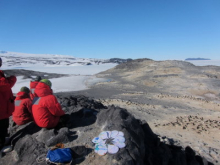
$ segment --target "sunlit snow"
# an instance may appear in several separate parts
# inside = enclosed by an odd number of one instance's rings
[[[1,68],[2,70],[15,69],[21,69],[37,71],[48,73],[67,74],[67,76],[65,77],[49,79],[52,83],[52,88],[54,92],[62,92],[77,91],[81,90],[88,89],[91,84],[102,81],[106,81],[103,79],[95,78],[94,74],[110,69],[118,64],[112,63],[101,63],[97,62],[97,59],[92,59],[76,58],[72,56],[58,55],[43,55],[29,54],[9,52],[0,55],[3,61],[3,65]],[[23,76],[17,76],[17,81],[15,85],[12,89],[13,93],[17,93],[23,85],[29,87],[31,79],[23,79]],[[51,64],[45,63],[50,60],[56,64]],[[86,63],[91,63],[91,65],[83,65]],[[69,65],[70,62],[76,62],[73,64]],[[32,75],[33,79],[36,75]],[[100,60],[101,62],[106,60]]]

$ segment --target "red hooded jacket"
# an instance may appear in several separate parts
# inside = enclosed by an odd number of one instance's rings
[[[11,88],[13,87],[17,80],[15,76],[11,76],[7,78],[4,75],[3,71],[0,71],[0,120],[3,119],[9,118],[14,110],[14,97]]]
[[[60,119],[60,116],[64,115],[65,113],[62,109],[56,98],[52,93],[52,91],[49,86],[42,82],[39,82],[35,89],[35,93],[37,97],[35,97],[32,103],[33,103],[32,109],[33,117],[35,122],[39,127],[48,128],[54,128],[58,123]]]
[[[12,115],[13,117],[13,121],[18,125],[23,125],[33,120],[32,115],[32,102],[29,96],[30,95],[25,92],[19,92],[18,91],[17,96],[15,100],[15,109]]]
[[[35,96],[35,89],[37,85],[39,82],[37,81],[31,81],[30,84],[30,96],[31,100],[33,100]]]

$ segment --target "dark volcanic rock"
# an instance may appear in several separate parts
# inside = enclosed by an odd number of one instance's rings
[[[132,59],[124,59],[116,58],[112,58],[108,60],[110,63],[119,63],[117,64],[125,63],[129,61],[132,61]]]
[[[17,70],[13,69],[15,70],[4,70],[5,75],[8,76],[12,75],[19,76],[23,76],[23,79],[29,79],[27,78],[32,79],[33,77],[34,76],[41,76],[42,79],[49,79],[62,77],[66,76],[66,74],[62,74],[50,73],[46,73],[35,71],[20,69],[15,69]]]
[[[188,146],[185,150],[180,146],[168,145],[160,141],[157,135],[153,133],[147,122],[135,119],[126,109],[112,106],[106,107],[98,102],[83,96],[78,96],[62,97],[62,95],[57,95],[58,99],[62,106],[70,116],[70,124],[66,127],[59,129],[46,129],[38,127],[32,122],[22,126],[13,126],[12,123],[10,127],[11,137],[11,142],[14,146],[14,151],[6,154],[0,160],[0,164],[6,164],[10,165],[17,164],[25,165],[34,164],[46,164],[45,159],[48,149],[58,143],[64,143],[66,148],[67,147],[74,149],[73,156],[74,160],[71,164],[91,164],[120,165],[185,165],[189,164],[196,165],[208,164],[204,158],[198,155]],[[113,130],[123,131],[126,142],[126,147],[121,149],[115,154],[107,154],[104,156],[98,156],[94,151],[94,145],[91,141],[91,139],[98,135],[102,131],[111,131]],[[78,141],[78,138],[83,146],[79,146]]]
[[[198,165],[202,164],[207,161],[203,158],[199,156],[196,156],[195,152],[188,146],[185,150],[180,146],[168,145],[164,143],[160,142],[160,140],[157,135],[153,133],[149,126],[145,121],[141,121],[136,119],[124,109],[112,106],[107,109],[100,112],[98,116],[96,124],[99,125],[105,125],[104,130],[118,130],[124,132],[126,140],[126,145],[125,149],[121,149],[117,154],[113,155],[109,155],[105,163],[108,164],[107,162],[112,162],[109,164],[120,165],[122,164],[127,165],[127,164],[134,165],[142,165],[146,164],[155,165],[159,165],[163,164],[170,165],[185,165],[189,164]]]
[[[15,154],[17,158],[17,161],[11,164],[25,165],[23,164],[38,164],[37,161],[36,161],[39,156],[43,154],[46,154],[48,149],[43,145],[45,144],[38,141],[30,135],[26,135],[26,136],[20,139],[19,140],[16,144],[14,148]],[[40,164],[45,164],[43,163],[42,163]]]
[[[143,162],[145,154],[144,139],[144,133],[138,120],[137,120],[124,109],[119,108],[115,108],[113,105],[112,107],[110,107],[106,110],[101,111],[98,115],[97,121],[97,125],[105,125],[104,130],[116,130],[124,132],[124,136],[126,140],[126,148],[119,151],[118,154],[108,156],[110,160],[107,161],[115,162],[114,159],[119,163],[115,163],[115,165],[118,164],[141,164],[145,163]]]

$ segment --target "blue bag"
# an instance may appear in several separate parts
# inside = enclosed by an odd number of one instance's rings
[[[70,163],[72,160],[72,150],[69,148],[60,148],[53,150],[49,150],[47,154],[46,159],[47,162],[56,163]]]

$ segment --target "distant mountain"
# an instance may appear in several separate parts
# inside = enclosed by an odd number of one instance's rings
[[[0,53],[7,53],[7,51],[0,51]]]
[[[113,58],[109,59],[109,62],[112,63],[118,63],[119,64],[124,63],[130,61],[132,61],[132,59],[124,59],[116,58]]]
[[[11,66],[18,67],[22,66],[24,63],[27,67],[28,65],[53,66],[73,66],[78,65],[76,66],[83,65],[96,65],[110,63],[114,63],[118,64],[122,63],[133,60],[131,59],[122,59],[118,58],[104,59],[82,58],[79,58],[67,55],[61,55],[41,54],[34,54],[22,53],[14,52],[0,51],[0,57],[6,62],[5,65],[9,67]]]
[[[212,59],[204,58],[188,58],[186,59],[184,60],[210,60]]]

